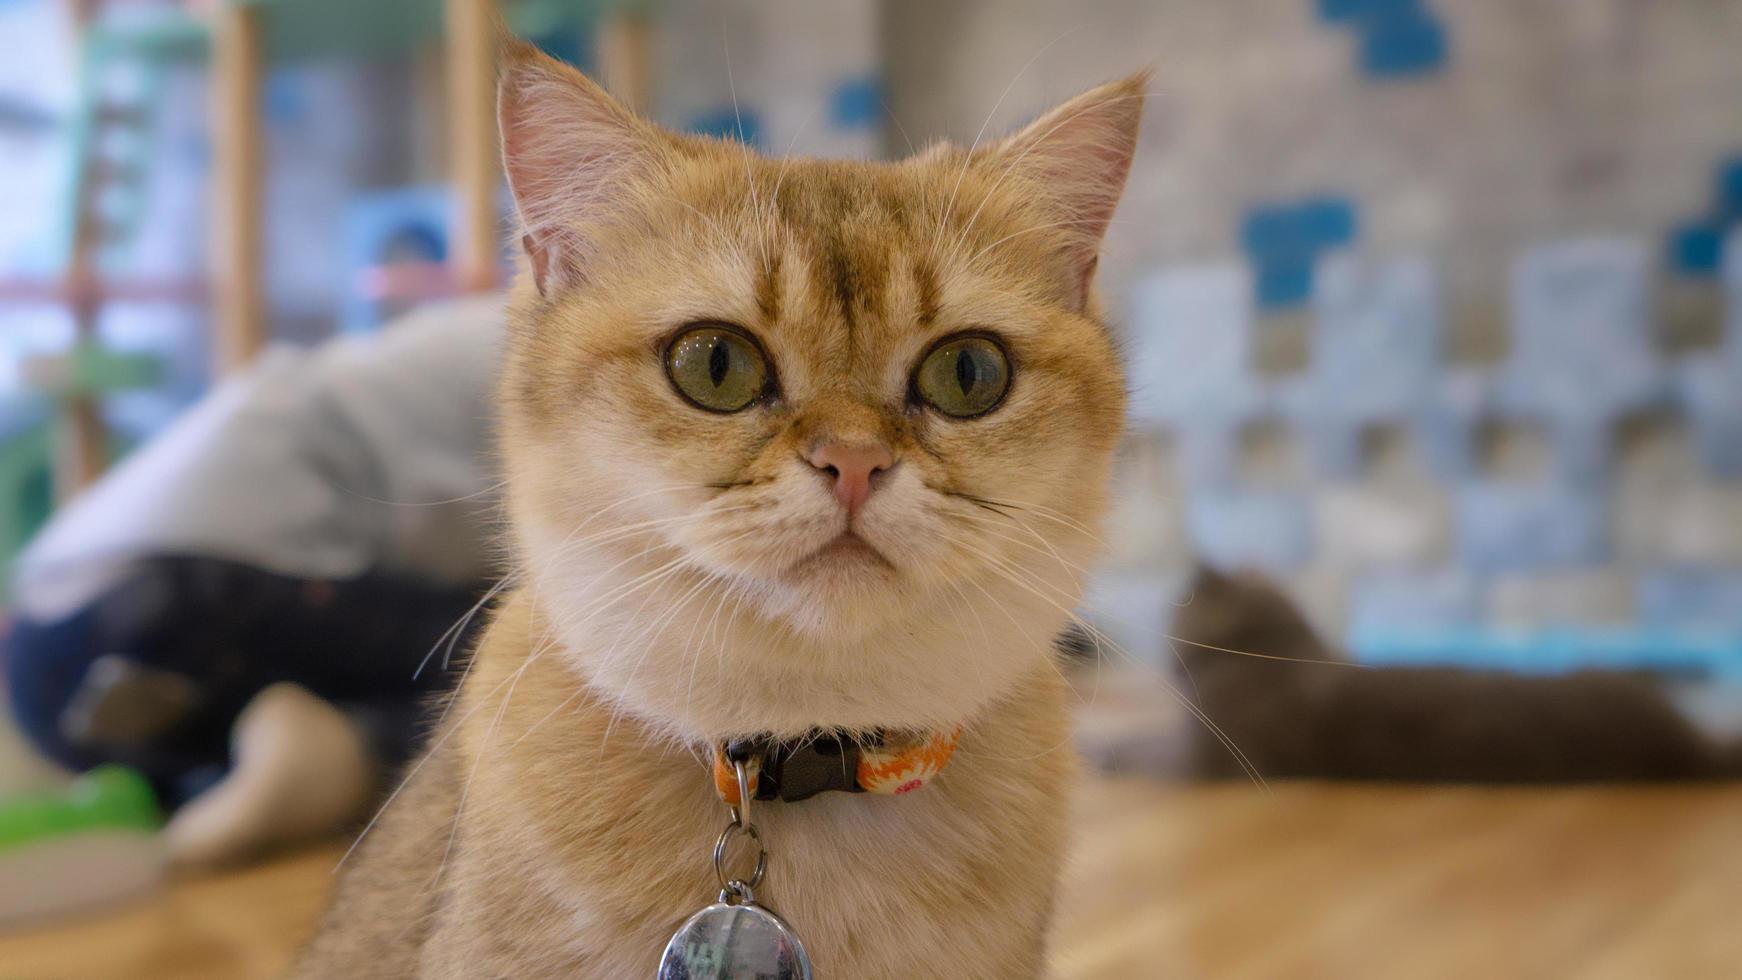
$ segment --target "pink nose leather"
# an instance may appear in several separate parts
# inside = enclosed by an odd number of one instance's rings
[[[890,451],[881,445],[853,444],[825,442],[813,450],[805,459],[817,470],[832,477],[835,496],[851,516],[861,508],[872,492],[874,476],[892,467],[894,461]]]

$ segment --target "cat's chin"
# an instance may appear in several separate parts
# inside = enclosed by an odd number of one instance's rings
[[[892,562],[877,548],[855,533],[849,531],[841,534],[792,564],[781,577],[789,584],[807,584],[845,582],[859,583],[868,580],[894,578],[896,570]]]
[[[960,580],[939,579],[932,566],[909,567],[884,560],[876,546],[831,540],[791,568],[794,574],[732,575],[692,568],[656,580],[667,561],[651,555],[634,568],[620,569],[604,558],[547,561],[545,574],[529,584],[548,621],[549,634],[595,690],[642,719],[688,741],[705,741],[748,730],[795,734],[821,727],[931,729],[960,723],[1010,687],[1020,675],[1045,664],[1064,613],[1049,603],[1030,602],[1027,588],[1002,576],[962,571]],[[1075,589],[1074,581],[1036,579],[1061,594]],[[601,596],[633,596],[609,605],[614,614],[599,616]],[[647,592],[634,591],[642,580],[654,583]]]
[[[880,626],[901,615],[908,600],[907,584],[900,570],[880,549],[855,533],[844,532],[793,563],[774,577],[774,608],[768,610],[803,634],[842,633],[850,635]]]
[[[899,621],[907,615],[909,601],[906,590],[885,569],[866,562],[865,570],[857,571],[834,565],[820,568],[804,580],[785,583],[770,591],[763,603],[763,613],[798,634],[817,640],[850,642]]]

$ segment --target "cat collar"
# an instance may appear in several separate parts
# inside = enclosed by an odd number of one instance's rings
[[[792,742],[764,736],[728,741],[715,747],[713,773],[717,794],[731,808],[731,819],[715,840],[711,858],[721,888],[716,901],[688,917],[667,942],[658,971],[659,980],[753,975],[788,980],[813,980],[809,957],[796,932],[773,910],[758,903],[755,894],[769,866],[762,833],[751,820],[752,800],[798,801],[828,790],[901,795],[919,788],[940,772],[958,745],[960,726],[950,731],[905,738],[882,733],[854,737],[820,731]],[[755,849],[754,865],[747,875],[733,875],[728,869],[728,848],[737,836],[745,836]]]
[[[912,738],[883,734],[850,736],[839,733],[819,733],[791,742],[764,736],[729,741],[715,746],[713,776],[718,797],[730,806],[738,807],[740,795],[737,764],[744,765],[751,800],[795,802],[827,791],[903,795],[924,786],[945,767],[956,747],[962,729],[958,726],[952,730]]]

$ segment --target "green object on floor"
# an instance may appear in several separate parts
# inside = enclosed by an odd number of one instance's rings
[[[90,340],[76,341],[66,354],[56,357],[40,357],[26,364],[26,381],[33,390],[58,398],[99,397],[121,391],[154,387],[161,382],[161,364],[157,357],[147,354],[113,352]]]
[[[84,774],[63,792],[22,797],[0,802],[0,852],[83,832],[125,830],[152,832],[160,828],[164,821],[151,786],[139,772],[122,766],[104,765]]]
[[[52,506],[52,480],[53,450],[51,429],[43,422],[44,408],[15,409],[15,429],[0,422],[0,599],[6,595],[13,559],[26,542],[47,519]],[[11,406],[0,403],[0,415],[5,415]]]

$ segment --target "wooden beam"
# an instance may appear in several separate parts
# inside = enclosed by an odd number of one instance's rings
[[[81,53],[81,87],[87,113],[85,138],[78,142],[80,158],[75,160],[73,220],[67,275],[67,308],[73,327],[75,348],[96,342],[101,301],[95,294],[96,273],[95,250],[99,227],[95,215],[97,173],[93,163],[102,108],[96,80],[89,76],[94,67],[87,55]],[[53,491],[57,504],[70,500],[100,477],[107,464],[108,433],[98,400],[85,394],[59,400],[54,429]],[[82,40],[95,12],[94,0],[68,0],[69,21]]]
[[[68,398],[57,415],[55,429],[54,492],[56,504],[64,504],[93,483],[101,476],[108,463],[108,431],[98,402],[90,396]]]
[[[89,394],[78,394],[60,400],[55,429],[54,493],[57,504],[66,502],[96,481],[107,466],[108,433],[98,400]],[[75,225],[68,274],[67,307],[73,326],[75,348],[96,343],[101,301],[97,296],[94,254],[96,234],[93,213],[94,187],[87,159],[79,164]]]
[[[498,225],[499,154],[495,118],[495,97],[498,12],[494,0],[446,0],[447,89],[450,117],[451,162],[456,224],[451,240],[450,255],[458,288],[466,292],[489,291],[498,285],[501,252]]]
[[[205,281],[188,278],[118,278],[110,276],[99,278],[81,273],[84,261],[75,260],[72,273],[64,279],[54,279],[0,275],[0,304],[66,304],[74,310],[76,319],[83,314],[83,308],[94,309],[110,302],[191,306],[202,305],[210,299]]]
[[[212,223],[210,266],[213,306],[215,374],[236,373],[252,361],[267,341],[262,259],[263,165],[260,93],[264,57],[259,7],[225,2],[216,4],[211,15],[212,70],[211,83],[211,117],[213,148]]]
[[[652,27],[644,16],[634,12],[617,11],[603,20],[598,29],[597,50],[602,81],[607,90],[631,109],[639,113],[647,113],[651,100],[651,49]]]

